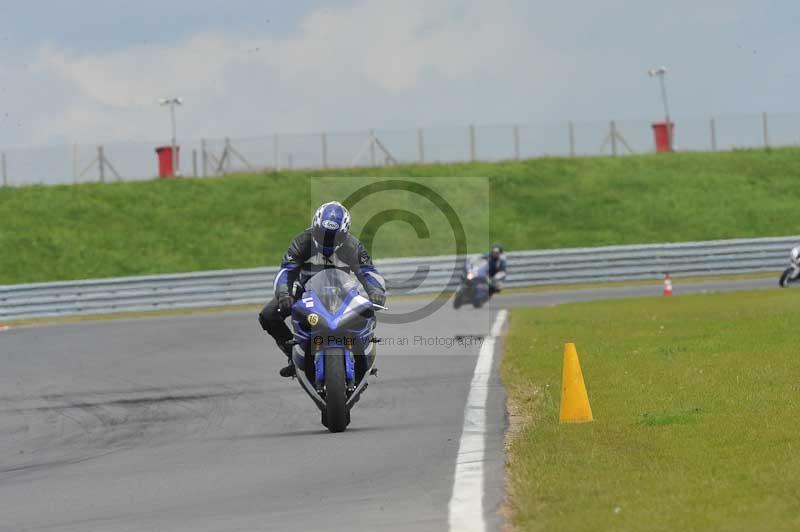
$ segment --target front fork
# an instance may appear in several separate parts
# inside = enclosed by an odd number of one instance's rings
[[[325,370],[325,350],[315,353],[314,357],[315,365],[315,388],[317,392],[321,394],[324,392]],[[345,370],[346,386],[348,394],[353,392],[355,388],[355,361],[353,352],[350,350],[344,350],[345,358]]]

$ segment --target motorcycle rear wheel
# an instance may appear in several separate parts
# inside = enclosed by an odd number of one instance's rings
[[[782,274],[779,280],[779,286],[782,287],[786,287],[789,283],[789,279],[788,279],[791,274],[793,270],[793,268],[787,268]]]

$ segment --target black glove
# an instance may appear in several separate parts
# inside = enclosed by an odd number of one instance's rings
[[[278,302],[278,308],[281,314],[286,315],[290,315],[291,311],[294,301],[292,297],[289,294],[279,295]]]
[[[377,305],[384,306],[386,301],[386,298],[384,293],[378,290],[373,290],[368,293],[369,298],[372,303]]]

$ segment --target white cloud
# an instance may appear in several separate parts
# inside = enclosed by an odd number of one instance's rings
[[[701,5],[685,0],[662,6],[630,0],[610,0],[601,5],[582,2],[427,0],[359,0],[350,4],[315,8],[302,19],[295,32],[279,36],[236,35],[236,28],[199,32],[177,43],[140,43],[116,50],[79,50],[47,42],[15,54],[18,59],[0,64],[4,104],[12,116],[6,121],[0,111],[0,145],[35,143],[164,138],[168,123],[166,113],[155,104],[157,97],[183,95],[187,104],[180,112],[181,130],[191,136],[247,136],[289,131],[341,130],[500,121],[529,121],[638,116],[657,105],[656,93],[643,71],[653,62],[673,67],[674,109],[705,113],[715,111],[706,107],[719,91],[737,91],[735,76],[748,76],[735,44],[757,31],[748,21],[764,26],[763,8],[745,2],[714,0]],[[727,77],[705,72],[709,64]],[[743,112],[754,98],[740,98]]]
[[[514,17],[509,3],[467,3],[450,0],[416,0],[408,2],[364,1],[333,9],[315,9],[304,19],[297,34],[285,39],[239,38],[232,34],[205,33],[176,44],[138,45],[116,51],[76,52],[47,43],[40,46],[33,55],[34,68],[48,76],[52,91],[70,92],[68,102],[30,133],[37,140],[56,138],[151,137],[155,99],[177,93],[186,99],[193,127],[212,135],[211,127],[238,115],[270,109],[274,117],[275,92],[296,99],[286,107],[297,110],[310,104],[327,93],[356,102],[359,94],[387,91],[389,95],[418,89],[425,72],[456,83],[504,68],[526,39],[525,30]],[[287,112],[278,126],[299,128]],[[252,87],[261,86],[262,101]],[[304,127],[313,128],[321,124],[307,123]],[[274,122],[260,132],[274,129]],[[251,130],[233,133],[256,134]]]
[[[40,66],[49,69],[56,78],[76,86],[87,100],[101,106],[124,108],[138,108],[151,105],[159,98],[174,92],[210,94],[219,93],[227,88],[223,74],[227,65],[236,60],[238,50],[234,49],[233,43],[217,36],[202,35],[175,46],[160,45],[154,46],[140,45],[120,51],[91,54],[78,54],[58,49],[49,44],[41,47],[38,52],[37,59]]]

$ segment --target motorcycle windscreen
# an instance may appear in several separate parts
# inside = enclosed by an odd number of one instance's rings
[[[469,266],[469,271],[471,271],[475,277],[483,277],[488,276],[489,270],[489,263],[485,258],[481,257],[472,261]]]
[[[319,300],[322,304],[331,314],[335,314],[342,305],[348,293],[354,288],[358,288],[360,284],[354,276],[337,269],[332,268],[323,270],[314,275],[306,284],[306,291],[313,291],[317,296]]]

